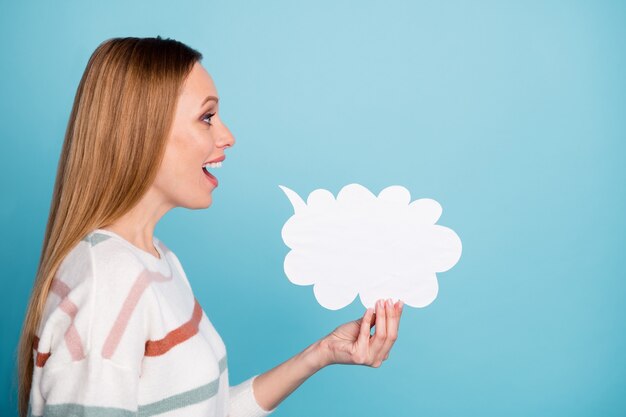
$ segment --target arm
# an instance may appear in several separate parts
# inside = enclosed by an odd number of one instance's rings
[[[296,355],[272,369],[256,377],[253,382],[253,390],[256,400],[260,406],[266,410],[272,410],[311,376],[324,367],[333,364],[357,364],[378,367],[388,358],[388,353],[396,339],[403,304],[401,300],[395,304],[387,303],[376,303],[376,312],[371,308],[367,310],[362,318],[344,324],[322,339],[314,343]],[[375,335],[370,334],[371,328],[375,324],[376,328]]]
[[[317,341],[296,355],[268,371],[256,377],[253,382],[253,388],[256,399],[260,406],[267,410],[272,410],[281,402],[301,385],[305,381],[323,367],[319,348],[320,342]]]

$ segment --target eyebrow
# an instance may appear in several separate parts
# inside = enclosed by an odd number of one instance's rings
[[[213,100],[217,103],[219,102],[219,98],[209,95],[211,96],[207,96],[203,101],[202,100],[201,107],[205,105],[209,100]]]

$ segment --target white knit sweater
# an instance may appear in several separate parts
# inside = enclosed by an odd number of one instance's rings
[[[35,361],[28,416],[64,416],[115,417],[121,416],[198,417],[263,417],[274,411],[261,408],[253,394],[252,383],[256,375],[235,386],[229,386],[226,350],[224,343],[198,302],[177,256],[155,236],[153,242],[160,255],[160,259],[135,246],[114,232],[97,228],[79,242],[64,259],[53,281],[35,341],[33,353]]]

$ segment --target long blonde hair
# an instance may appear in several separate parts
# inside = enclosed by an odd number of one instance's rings
[[[202,54],[177,40],[157,38],[140,38],[130,37],[109,39],[100,44],[90,57],[77,89],[58,165],[55,184],[39,263],[22,330],[17,353],[18,401],[19,417],[25,417],[28,411],[34,361],[34,341],[52,281],[60,264],[68,252],[91,230],[109,225],[135,206],[153,182],[162,159],[173,120],[177,100],[184,81],[195,63],[202,60]]]

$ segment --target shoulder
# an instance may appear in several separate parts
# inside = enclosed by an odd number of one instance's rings
[[[79,241],[67,254],[62,261],[52,282],[45,309],[37,334],[35,353],[43,358],[53,367],[83,359],[91,352],[126,367],[135,367],[143,352],[145,342],[151,335],[151,317],[159,314],[159,309],[149,288],[152,281],[170,279],[169,275],[150,270],[128,248],[109,236],[92,232]]]
[[[91,305],[97,298],[107,298],[110,302],[120,298],[124,292],[124,288],[128,289],[134,280],[145,268],[138,258],[129,250],[106,235],[92,232],[85,236],[68,251],[57,268],[48,293],[40,330],[46,320],[61,310],[66,314],[72,316],[78,316],[78,307]]]
[[[83,239],[89,244],[93,266],[93,275],[94,307],[98,313],[93,319],[93,324],[102,323],[113,323],[122,320],[124,328],[132,320],[141,320],[156,313],[153,296],[150,287],[155,282],[166,282],[172,279],[172,274],[169,268],[153,269],[154,265],[150,265],[132,249],[118,239],[102,233],[92,232]]]
[[[56,272],[55,277],[71,287],[73,287],[90,279],[97,279],[105,276],[108,282],[115,283],[119,281],[127,282],[130,277],[135,277],[143,271],[151,268],[137,253],[116,239],[108,235],[96,232],[91,232],[80,240],[65,256]],[[178,259],[172,251],[159,240],[159,245],[167,255],[176,265],[180,266]]]

